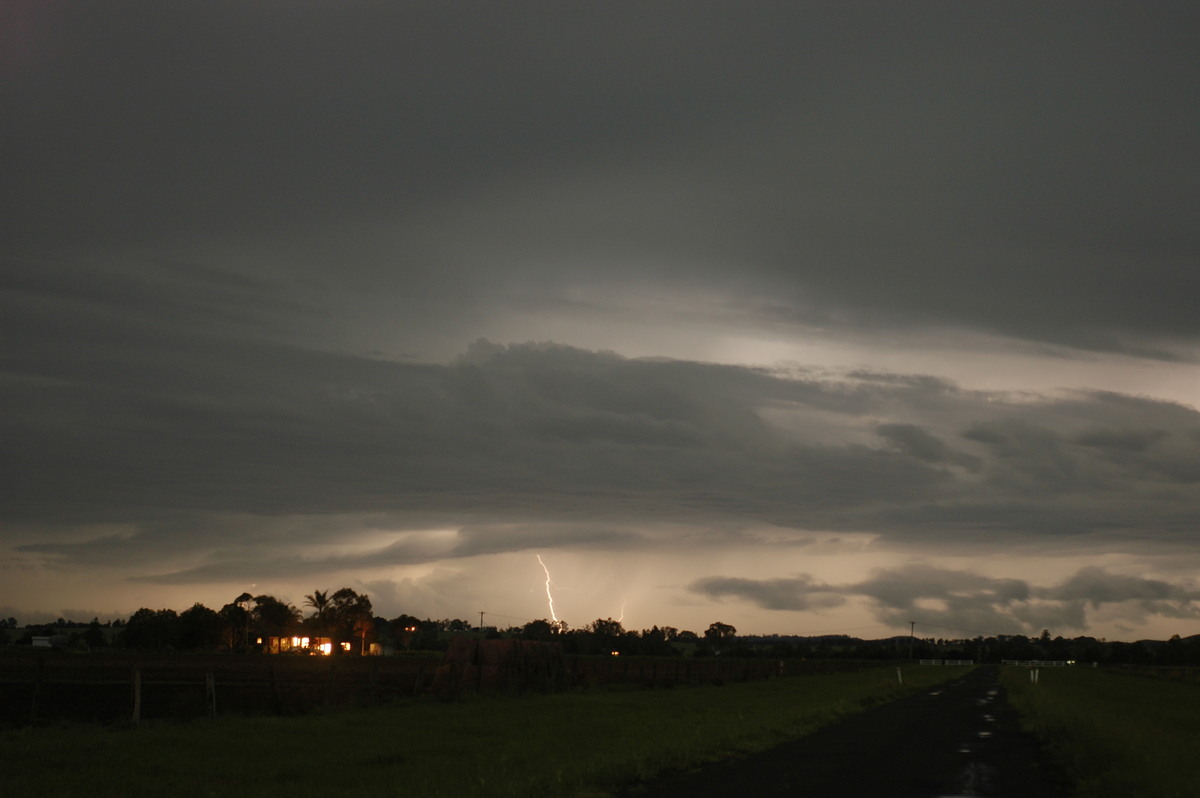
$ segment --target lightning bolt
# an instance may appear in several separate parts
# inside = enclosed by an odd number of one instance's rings
[[[547,567],[540,555],[535,555],[546,576],[545,587],[552,621],[556,624],[560,622],[555,613],[554,602],[551,590],[551,577]]]

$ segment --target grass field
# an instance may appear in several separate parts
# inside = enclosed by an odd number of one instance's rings
[[[1200,685],[1114,673],[1091,668],[1041,668],[1037,684],[1032,684],[1026,668],[1008,667],[1003,676],[1011,703],[1022,713],[1023,724],[1043,741],[1050,754],[1077,781],[1079,798],[1193,798],[1200,795]]]
[[[76,725],[7,731],[0,735],[0,786],[4,795],[16,798],[90,795],[105,798],[277,795],[330,792],[379,796],[601,796],[611,789],[660,772],[756,750],[808,732],[836,718],[963,674],[968,668],[904,667],[904,686],[898,685],[895,667],[858,672],[707,687],[472,698],[452,703],[417,701],[369,710],[300,717],[224,717],[184,724],[144,724],[133,729]]]

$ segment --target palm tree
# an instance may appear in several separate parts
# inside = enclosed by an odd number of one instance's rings
[[[306,595],[304,605],[314,609],[313,617],[318,634],[323,634],[325,630],[325,621],[330,608],[330,604],[328,591],[315,590],[313,594]]]

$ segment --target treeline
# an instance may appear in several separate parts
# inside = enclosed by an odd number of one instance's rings
[[[1146,640],[1134,642],[1108,641],[1087,636],[1071,638],[1053,637],[1047,629],[1039,636],[1009,635],[979,636],[969,639],[950,639],[901,636],[880,640],[867,640],[837,635],[816,637],[761,636],[739,638],[738,643],[762,654],[781,658],[800,657],[819,659],[914,659],[969,660],[979,663],[998,663],[1005,660],[1071,661],[1104,665],[1137,665],[1162,666],[1200,665],[1200,634],[1184,639],[1175,634],[1167,641]]]
[[[349,587],[332,592],[319,590],[305,597],[305,604],[312,612],[306,616],[300,608],[267,594],[255,596],[245,592],[215,611],[200,602],[181,612],[170,609],[140,608],[127,619],[104,624],[94,619],[81,630],[77,624],[61,618],[53,624],[29,628],[13,642],[17,644],[32,644],[34,637],[47,637],[58,647],[94,649],[110,647],[150,651],[221,651],[240,653],[264,650],[272,637],[331,640],[334,651],[362,653],[395,623],[411,627],[412,619],[405,615],[391,621],[374,616],[370,598]],[[8,640],[6,628],[17,628],[16,619],[0,623],[0,630]]]
[[[333,654],[432,652],[446,650],[450,636],[468,633],[485,637],[558,642],[566,654],[609,655],[882,660],[958,659],[984,663],[1006,660],[1055,660],[1112,665],[1178,666],[1200,664],[1200,634],[1184,639],[1177,634],[1165,641],[1117,642],[1090,637],[1062,638],[1044,630],[1040,636],[1004,635],[958,639],[899,636],[876,641],[843,636],[738,635],[735,626],[715,621],[702,634],[669,626],[627,631],[618,619],[598,619],[578,629],[569,629],[564,622],[537,619],[520,626],[480,628],[463,619],[420,619],[406,613],[390,619],[375,615],[369,597],[346,587],[334,592],[317,591],[305,597],[304,610],[269,595],[242,594],[216,611],[198,603],[183,611],[141,608],[127,619],[83,624],[60,618],[55,623],[21,630],[15,618],[0,619],[0,643],[29,645],[35,636],[51,638],[57,647],[81,650],[120,648],[142,651],[167,651],[248,653],[266,651],[271,638],[309,639],[309,647],[293,648],[298,653],[310,652],[318,639],[330,641]]]
[[[5,643],[30,646],[36,637],[48,638],[54,647],[81,650],[116,648],[140,651],[165,651],[251,653],[271,650],[271,639],[288,641],[284,648],[297,653],[317,653],[320,642],[328,642],[331,654],[356,654],[446,650],[451,635],[469,633],[489,638],[510,638],[561,643],[566,653],[645,656],[714,655],[739,647],[734,626],[713,622],[702,635],[668,626],[636,631],[625,630],[619,620],[599,619],[579,629],[571,630],[562,622],[539,619],[520,626],[479,628],[462,619],[420,619],[407,613],[390,619],[375,615],[369,596],[344,587],[336,592],[318,591],[304,597],[304,610],[273,596],[244,593],[215,611],[199,602],[186,610],[140,608],[128,618],[101,624],[97,618],[85,625],[61,618],[53,624],[25,628],[15,639],[6,632],[19,629],[16,619],[0,619],[0,639]]]

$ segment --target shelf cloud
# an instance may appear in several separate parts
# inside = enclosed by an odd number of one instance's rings
[[[26,618],[77,607],[115,616],[146,606],[220,605],[252,586],[291,601],[336,582],[374,591],[381,612],[436,617],[542,617],[538,552],[557,565],[564,609],[578,626],[627,604],[631,624],[702,628],[718,618],[751,632],[798,632],[865,624],[906,631],[911,620],[986,632],[1072,629],[1116,636],[1185,634],[1194,622],[1200,546],[1200,329],[1194,155],[1197,11],[1185,3],[1069,12],[955,8],[942,4],[780,9],[776,4],[481,8],[466,16],[432,6],[262,4],[218,13],[204,5],[135,4],[124,13],[15,2],[0,12],[0,93],[5,107],[0,319],[1,604]]]

